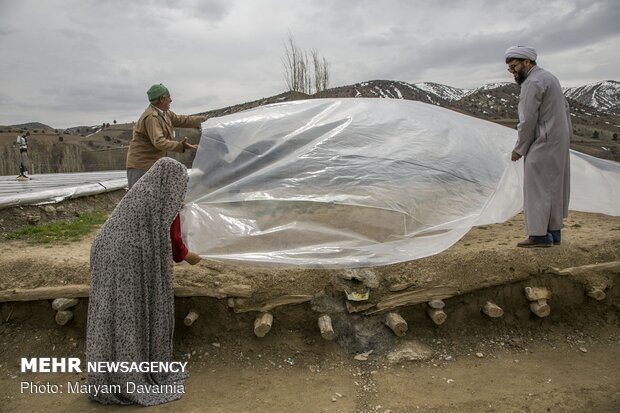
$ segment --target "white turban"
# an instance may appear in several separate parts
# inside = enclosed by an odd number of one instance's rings
[[[506,50],[505,55],[505,60],[507,61],[514,58],[521,59],[528,59],[531,61],[536,61],[537,53],[535,49],[531,47],[523,46],[512,46]]]

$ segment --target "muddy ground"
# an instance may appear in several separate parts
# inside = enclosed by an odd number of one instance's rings
[[[197,266],[175,265],[175,286],[207,289],[212,296],[176,298],[175,356],[189,361],[190,375],[183,400],[149,409],[153,411],[264,412],[613,412],[620,410],[620,324],[618,270],[596,269],[559,274],[554,270],[620,261],[620,217],[572,212],[566,222],[562,245],[547,249],[525,250],[514,247],[524,234],[521,214],[505,223],[475,228],[451,248],[434,257],[357,272],[363,280],[349,280],[350,271],[263,267],[204,261]],[[0,410],[9,412],[132,411],[137,407],[104,407],[89,401],[83,394],[67,394],[67,381],[85,381],[84,373],[19,373],[20,357],[84,357],[87,298],[74,308],[74,319],[62,327],[55,324],[49,300],[0,303]],[[0,290],[89,284],[88,259],[91,236],[78,243],[38,247],[18,241],[3,241],[0,256]],[[445,301],[448,320],[438,327],[427,317],[425,302],[395,308],[410,326],[404,337],[397,337],[383,325],[384,312],[369,315],[347,311],[344,289],[363,291],[371,284],[368,313],[388,298],[412,291],[449,291]],[[0,210],[1,231],[21,225],[34,215],[42,221],[73,216],[88,208],[107,209],[119,198],[114,194],[66,202],[60,211],[33,207]],[[299,304],[278,306],[270,310],[274,317],[273,329],[262,339],[254,335],[253,326],[258,310],[290,295],[309,297]],[[547,286],[552,292],[550,316],[541,319],[531,313],[522,289],[526,286]],[[414,344],[430,351],[421,360],[390,362],[387,357],[401,346]],[[33,394],[20,391],[21,382],[64,385],[64,394]],[[334,341],[323,340],[316,325],[319,314],[330,314],[337,335]],[[506,311],[501,319],[489,319],[479,311],[488,299],[497,303]],[[251,296],[214,298],[212,292],[237,291],[240,285]],[[192,327],[183,326],[183,318],[191,308],[202,314]],[[593,286],[605,290],[606,298],[599,302],[584,293]],[[366,360],[355,360],[355,355],[372,350]]]

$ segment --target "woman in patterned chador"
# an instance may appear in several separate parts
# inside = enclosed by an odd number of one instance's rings
[[[91,249],[91,284],[88,313],[87,340],[87,362],[172,362],[174,318],[174,295],[172,283],[173,247],[171,243],[171,225],[181,207],[186,192],[188,177],[186,167],[171,158],[161,158],[122,199],[96,236]],[[129,371],[125,372],[88,372],[89,398],[105,404],[128,404],[155,405],[179,399],[183,395],[186,372]],[[154,390],[146,393],[131,390],[137,388]]]

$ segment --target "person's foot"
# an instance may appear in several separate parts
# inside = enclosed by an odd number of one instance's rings
[[[548,232],[552,237],[554,246],[555,245],[560,245],[561,243],[561,230],[549,230]]]
[[[548,234],[544,236],[530,236],[525,240],[518,243],[517,247],[525,248],[550,247],[553,245],[553,239],[551,235],[552,234]]]

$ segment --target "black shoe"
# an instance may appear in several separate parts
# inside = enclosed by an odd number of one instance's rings
[[[548,234],[545,236],[530,236],[525,240],[518,243],[516,247],[527,248],[538,248],[543,247],[541,248],[550,247],[554,245],[552,235]]]
[[[552,236],[554,246],[555,245],[560,245],[561,243],[561,230],[549,230],[547,234]]]

